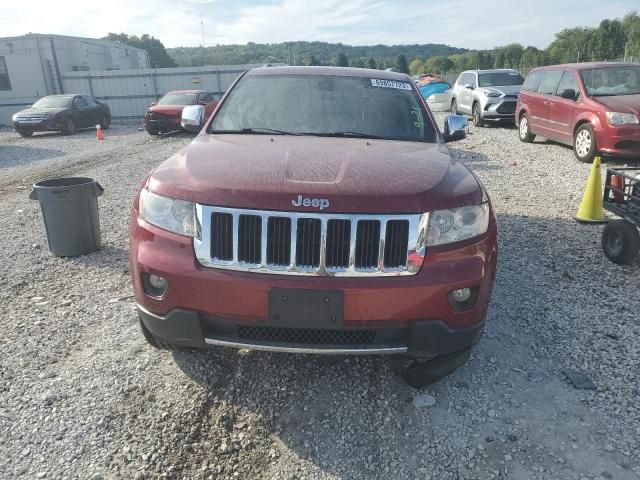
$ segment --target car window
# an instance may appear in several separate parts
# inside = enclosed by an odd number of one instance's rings
[[[463,87],[466,83],[467,75],[468,74],[464,73],[462,74],[461,74],[457,82],[458,85],[462,85]]]
[[[156,103],[159,105],[191,105],[195,103],[196,94],[192,93],[167,93]]]
[[[563,74],[563,71],[550,70],[546,70],[543,74],[538,88],[538,92],[549,95],[554,95],[556,91],[556,88]]]
[[[212,95],[206,92],[203,92],[198,95],[198,101],[201,102],[211,102],[212,100]]]
[[[75,97],[73,101],[73,105],[76,107],[85,107],[87,106],[87,102],[82,98],[84,97]]]
[[[72,97],[64,96],[50,96],[42,98],[33,104],[33,107],[38,108],[66,108],[71,107]]]
[[[97,104],[97,103],[93,98],[89,96],[83,95],[81,98],[85,101],[87,105],[92,106],[98,105]]]
[[[413,88],[410,80],[387,80],[366,76],[302,75],[249,75],[241,79],[226,97],[211,125],[210,133],[241,133],[249,129],[258,133],[262,130],[276,130],[293,134],[319,136],[358,136],[432,143],[436,141],[435,129],[430,117],[424,107],[419,93]]]
[[[479,86],[483,87],[500,86],[509,86],[522,85],[524,80],[519,73],[512,71],[503,71],[501,72],[495,72],[479,73]]]
[[[582,80],[588,96],[607,96],[630,95],[636,95],[640,94],[640,67],[629,64],[619,66],[607,67],[585,70],[581,71]]]
[[[556,95],[565,98],[573,100],[577,99],[579,92],[578,84],[574,72],[565,71],[559,83],[557,88]]]
[[[522,90],[529,91],[537,91],[540,81],[542,77],[543,71],[539,70],[531,72],[527,77],[523,85]]]

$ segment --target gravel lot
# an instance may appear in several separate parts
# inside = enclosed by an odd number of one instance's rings
[[[639,479],[640,471],[640,264],[625,268],[611,264],[600,251],[600,226],[580,226],[573,221],[590,167],[577,163],[570,149],[550,143],[520,144],[514,128],[474,128],[466,139],[451,145],[454,154],[479,174],[491,193],[499,220],[501,250],[498,275],[485,335],[466,366],[437,385],[416,392],[397,377],[398,361],[390,358],[311,357],[217,349],[199,353],[162,353],[147,346],[136,323],[127,266],[127,221],[136,187],[150,169],[190,140],[185,134],[154,139],[132,127],[113,127],[99,143],[90,130],[71,137],[45,134],[24,140],[8,130],[0,131],[0,316],[2,330],[0,366],[0,478],[140,479],[145,478],[335,479]],[[60,259],[49,255],[38,205],[27,199],[32,182],[65,173],[95,176],[107,190],[100,201],[104,249],[97,253],[74,259]],[[595,382],[597,390],[577,390],[562,373],[569,368],[583,372]],[[414,398],[425,393],[436,399],[433,406],[415,407]]]

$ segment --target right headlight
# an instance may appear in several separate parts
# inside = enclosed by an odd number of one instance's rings
[[[139,211],[140,217],[152,225],[171,232],[190,237],[194,237],[196,233],[194,203],[182,200],[174,199],[155,194],[145,188],[140,191]]]
[[[426,247],[446,244],[460,241],[472,238],[483,234],[487,231],[489,222],[489,206],[487,202],[480,205],[463,207],[449,210],[440,210],[429,213],[429,223],[426,238]]]

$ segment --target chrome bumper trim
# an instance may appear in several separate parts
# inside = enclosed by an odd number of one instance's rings
[[[361,348],[334,348],[308,347],[280,346],[272,344],[256,343],[247,343],[209,338],[205,338],[205,342],[210,345],[265,351],[276,352],[314,354],[337,355],[355,355],[378,354],[399,354],[407,352],[407,347],[383,347]]]

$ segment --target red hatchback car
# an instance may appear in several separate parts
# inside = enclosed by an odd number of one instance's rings
[[[526,79],[518,99],[516,121],[521,142],[532,142],[537,135],[571,145],[578,160],[590,163],[597,154],[620,157],[640,158],[640,63],[584,63],[549,66],[532,70]]]
[[[143,124],[146,131],[151,135],[155,135],[181,129],[181,117],[184,107],[190,105],[203,105],[205,108],[205,118],[208,118],[213,112],[218,103],[216,94],[198,90],[182,90],[176,91],[168,92],[155,103],[150,106],[145,114]]]

